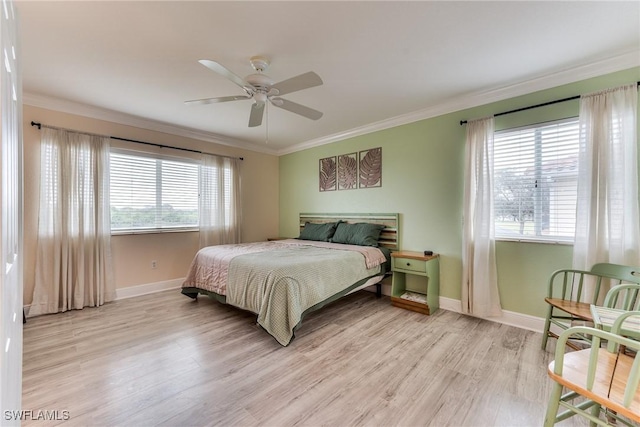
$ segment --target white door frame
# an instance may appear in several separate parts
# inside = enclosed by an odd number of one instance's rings
[[[18,65],[17,21],[16,12],[13,2],[5,0],[0,8],[0,199],[1,208],[0,239],[0,422],[3,426],[20,425],[21,420],[22,366],[23,272],[22,242],[23,236],[22,137],[22,124],[21,81]]]

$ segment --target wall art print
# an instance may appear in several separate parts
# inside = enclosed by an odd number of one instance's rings
[[[370,188],[381,187],[382,183],[382,151],[381,147],[359,152],[359,188]]]
[[[332,191],[336,190],[337,169],[336,166],[336,156],[324,158],[319,160],[319,191],[321,192]]]
[[[358,180],[358,168],[357,153],[351,153],[338,156],[337,169],[337,180],[338,190],[356,189]]]

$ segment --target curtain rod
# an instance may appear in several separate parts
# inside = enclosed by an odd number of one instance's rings
[[[532,106],[524,107],[500,113],[494,114],[494,118],[500,116],[532,109],[550,105],[578,99],[582,96],[578,95],[561,99],[538,104]],[[459,125],[465,125],[468,121],[466,120],[461,120]],[[640,86],[640,80],[636,85]]]
[[[104,136],[114,140],[124,141],[153,146],[161,148],[165,148],[195,153],[202,154],[206,154],[214,156],[221,157],[243,160],[245,159],[242,157],[237,157],[222,155],[190,149],[159,144],[124,138],[111,136],[101,135],[97,136]],[[58,129],[65,130],[73,132],[83,133],[85,132],[79,132],[71,129],[61,128],[45,125],[31,120],[31,126],[37,127],[40,130],[42,126],[54,129]]]

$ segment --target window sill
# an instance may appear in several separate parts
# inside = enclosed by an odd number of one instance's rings
[[[189,228],[183,228],[161,229],[153,229],[131,230],[112,230],[111,233],[112,236],[128,235],[149,234],[179,233],[192,232],[199,232],[199,229],[196,227],[191,227]]]
[[[496,241],[505,242],[526,243],[547,244],[573,246],[575,242],[569,241],[563,241],[559,240],[538,238],[539,239],[533,238],[516,238],[496,237],[495,239]]]

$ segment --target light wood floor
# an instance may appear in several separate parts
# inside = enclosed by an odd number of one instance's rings
[[[452,426],[541,426],[551,386],[545,368],[553,355],[540,350],[541,334],[444,311],[428,316],[392,307],[387,296],[377,300],[371,292],[359,291],[307,317],[289,347],[282,347],[255,324],[255,316],[202,297],[196,303],[175,290],[110,303],[102,307],[29,319],[24,329],[23,408],[27,410],[68,410],[70,417],[65,426],[117,425],[122,426],[161,425],[165,426],[242,425],[291,426],[295,425]],[[57,424],[29,420],[23,426]],[[569,419],[564,425],[585,425]]]

